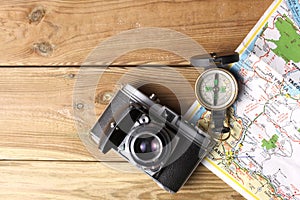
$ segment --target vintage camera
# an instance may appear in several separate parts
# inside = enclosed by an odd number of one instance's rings
[[[151,177],[163,188],[168,191],[173,193],[177,192],[190,176],[203,158],[209,153],[216,143],[209,135],[185,121],[178,115],[168,108],[157,103],[153,94],[149,98],[145,95],[130,85],[127,85],[118,91],[104,112],[91,130],[91,135],[93,139],[99,146],[99,148],[103,153],[107,153],[111,149],[113,149],[130,162],[142,170]]]

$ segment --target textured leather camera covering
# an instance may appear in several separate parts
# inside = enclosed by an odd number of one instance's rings
[[[199,164],[203,158],[207,155],[208,151],[201,150],[196,144],[192,143],[190,143],[190,145],[186,151],[175,161],[164,168],[156,174],[153,178],[154,178],[170,191],[175,193],[176,192],[181,188],[188,179]],[[199,156],[199,154],[203,155],[204,156]]]

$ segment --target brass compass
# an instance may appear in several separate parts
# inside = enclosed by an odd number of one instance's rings
[[[239,54],[235,53],[235,54],[223,56],[218,56],[215,54],[211,54],[211,57],[199,56],[195,56],[191,58],[191,65],[198,67],[204,67],[205,71],[199,76],[195,84],[195,92],[198,102],[205,108],[211,112],[211,118],[209,126],[209,130],[220,138],[218,135],[231,132],[229,128],[224,126],[224,121],[226,118],[227,109],[234,103],[237,97],[238,91],[238,85],[237,81],[233,75],[227,70],[229,64],[239,61]]]

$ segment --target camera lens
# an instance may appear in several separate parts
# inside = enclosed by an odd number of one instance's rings
[[[136,157],[142,161],[146,162],[148,161],[152,161],[158,158],[160,155],[162,151],[162,143],[159,138],[159,137],[152,133],[142,133],[141,135],[140,133],[134,141],[133,149]]]
[[[129,151],[133,162],[134,162],[141,167],[145,169],[152,169],[150,170],[158,169],[163,166],[168,160],[170,156],[171,152],[171,139],[166,129],[165,129],[159,124],[150,123],[150,124],[139,126],[131,131],[129,134],[130,138],[128,142],[129,146]]]

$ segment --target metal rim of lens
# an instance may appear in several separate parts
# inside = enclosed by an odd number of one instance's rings
[[[197,79],[195,83],[195,94],[197,99],[200,104],[208,110],[222,110],[226,109],[232,105],[236,99],[238,94],[238,84],[235,78],[231,73],[224,69],[220,68],[214,68],[206,70],[197,78]],[[202,98],[200,92],[200,88],[199,88],[204,76],[207,74],[212,72],[213,71],[218,71],[222,73],[224,73],[229,77],[233,84],[232,84],[234,88],[233,89],[234,94],[230,100],[228,104],[224,105],[223,107],[217,108],[213,106],[208,105]]]
[[[136,164],[146,169],[156,169],[160,167],[166,163],[169,157],[167,156],[171,154],[171,142],[172,144],[170,137],[165,129],[152,123],[147,125],[139,127],[133,130],[129,135],[131,135],[131,139],[128,141],[129,145],[129,150],[133,160]],[[150,161],[145,162],[145,160],[139,158],[134,151],[134,146],[135,140],[145,133],[155,137],[161,144],[160,152],[157,157],[156,155],[155,157],[155,161],[154,159],[148,160]]]
[[[161,155],[163,151],[163,145],[161,140],[157,135],[147,131],[139,133],[136,135],[135,135],[131,142],[130,147],[131,145],[131,152],[135,159],[143,163],[152,163],[154,161],[158,160],[158,159]],[[154,155],[156,156],[152,158],[147,160],[141,159],[135,151],[134,151],[137,139],[144,138],[146,137],[140,137],[142,136],[149,136],[155,138],[159,143],[159,151],[157,155]]]

